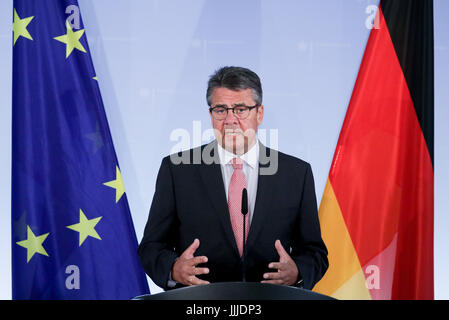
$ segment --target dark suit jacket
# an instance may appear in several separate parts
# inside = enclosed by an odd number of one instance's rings
[[[197,276],[211,282],[242,281],[242,267],[230,220],[223,180],[217,152],[213,148],[218,142],[214,142],[176,155],[188,160],[190,164],[173,164],[170,157],[165,157],[162,162],[157,179],[155,192],[143,238],[138,249],[143,268],[156,284],[166,290],[170,272],[175,260],[197,237],[200,241],[200,245],[194,256],[208,256],[208,263],[201,265],[210,268],[209,274]],[[313,176],[310,165],[299,159],[268,148],[260,144],[258,187],[254,212],[247,240],[246,273],[247,281],[261,282],[264,272],[274,272],[268,268],[268,263],[279,261],[279,256],[274,246],[275,240],[279,239],[285,248],[297,265],[304,288],[311,289],[322,277],[328,268],[327,249],[322,240],[318,218]],[[262,156],[277,156],[277,172],[273,175],[260,175],[261,171],[274,163],[263,163]],[[200,163],[198,155],[207,147],[211,151],[211,155],[216,161],[212,164]],[[197,164],[192,164],[195,159]]]

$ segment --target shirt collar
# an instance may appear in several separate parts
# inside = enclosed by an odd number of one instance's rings
[[[247,153],[246,153],[239,157],[253,169],[256,168],[258,163],[259,157],[259,142],[257,139],[255,145],[250,148]],[[220,164],[224,165],[229,164],[231,164],[231,160],[237,156],[223,148],[219,143],[217,143],[218,147],[218,152],[220,160]]]

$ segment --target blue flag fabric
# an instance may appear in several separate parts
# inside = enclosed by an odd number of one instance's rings
[[[129,299],[149,292],[147,281],[137,255],[137,241],[118,163],[114,149],[77,1],[63,0],[14,0],[13,40],[12,207],[12,299]]]

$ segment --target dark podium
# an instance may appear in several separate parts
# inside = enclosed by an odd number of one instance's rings
[[[188,287],[176,289],[156,294],[139,296],[134,298],[134,300],[336,300],[333,298],[308,290],[286,286],[270,284],[265,284],[254,282],[224,282],[205,285]]]

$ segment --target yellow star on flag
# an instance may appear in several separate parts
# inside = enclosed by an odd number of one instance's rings
[[[30,40],[34,40],[33,39],[27,29],[28,24],[29,24],[34,17],[34,16],[29,17],[21,19],[18,14],[16,10],[14,8],[14,20],[13,24],[14,42],[13,47],[20,36],[21,36]]]
[[[71,28],[69,23],[66,20],[66,25],[67,33],[64,35],[59,36],[53,38],[56,40],[66,44],[66,60],[70,55],[74,49],[78,49],[78,50],[83,52],[86,53],[86,51],[82,45],[79,40],[83,35],[85,30],[83,29],[74,32]]]
[[[31,259],[35,253],[38,253],[42,255],[49,256],[45,249],[43,248],[42,244],[45,240],[49,234],[49,233],[44,234],[36,237],[29,226],[27,224],[27,239],[22,241],[16,242],[18,245],[23,247],[27,249],[27,264]]]
[[[116,189],[116,203],[117,203],[125,192],[125,189],[121,173],[117,165],[116,167],[116,179],[108,182],[104,183],[103,184],[112,188]]]
[[[101,240],[101,237],[100,237],[95,229],[95,227],[102,217],[101,216],[96,218],[90,219],[89,221],[81,209],[80,210],[80,222],[66,227],[70,229],[79,232],[79,246],[81,246],[87,237],[90,236],[97,239]]]

